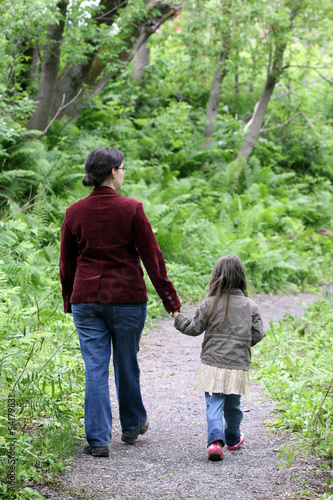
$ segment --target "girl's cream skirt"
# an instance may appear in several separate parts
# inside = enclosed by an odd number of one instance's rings
[[[201,363],[197,371],[193,384],[193,389],[197,391],[207,392],[211,395],[214,393],[233,394],[244,395],[249,399],[249,371],[223,368],[219,368]]]

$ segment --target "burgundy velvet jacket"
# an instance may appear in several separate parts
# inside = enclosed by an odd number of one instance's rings
[[[71,303],[93,302],[128,303],[147,302],[148,298],[140,260],[141,259],[154,286],[168,313],[182,306],[172,282],[168,278],[163,256],[144,210],[141,202],[118,194],[111,188],[106,186],[97,186],[89,196],[71,205],[67,208],[61,231],[60,274],[65,313],[71,312]]]

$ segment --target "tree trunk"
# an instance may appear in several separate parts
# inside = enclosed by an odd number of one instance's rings
[[[203,132],[203,136],[209,139],[205,145],[209,145],[211,141],[215,131],[219,104],[220,100],[221,85],[227,73],[226,69],[222,71],[219,66],[215,72],[210,92],[206,116],[206,125]],[[221,57],[219,55],[219,62],[221,61]]]
[[[48,44],[46,48],[42,64],[39,88],[36,98],[37,104],[36,110],[30,119],[27,126],[28,129],[45,130],[50,117],[61,116],[65,114],[76,114],[82,109],[82,101],[77,103],[74,99],[84,86],[88,89],[86,96],[90,98],[99,92],[109,80],[118,74],[103,74],[105,63],[99,56],[97,48],[84,63],[68,66],[58,78],[60,55],[60,48],[62,41],[64,25],[63,19],[66,12],[68,0],[61,0],[58,5],[62,18],[59,24],[50,27],[48,38]],[[168,19],[172,18],[181,9],[181,5],[171,5],[168,1],[154,0],[149,0],[147,7],[149,18],[132,24],[127,36],[126,47],[118,59],[126,65],[131,61],[137,52],[149,37],[153,33]],[[126,0],[120,4],[118,0],[101,0],[100,5],[104,6],[103,14],[93,19],[96,24],[104,23],[111,26],[114,21],[118,8],[126,6]],[[91,39],[86,41],[94,48],[94,43]],[[65,104],[67,108],[61,108]]]
[[[137,52],[134,61],[134,65],[133,78],[135,81],[139,81],[142,77],[144,73],[145,69],[149,64],[150,56],[150,48],[147,47],[145,42]]]
[[[211,145],[216,126],[219,105],[221,98],[221,86],[228,69],[225,68],[225,62],[227,61],[230,49],[230,39],[231,31],[230,29],[226,37],[222,42],[222,47],[217,62],[217,67],[215,71],[210,92],[206,115],[206,124],[202,136],[208,139],[203,146],[207,148]],[[201,165],[200,170],[204,171],[206,160]]]
[[[46,41],[46,46],[41,68],[41,76],[39,84],[39,88],[36,99],[37,103],[36,111],[31,117],[27,125],[28,130],[44,130],[48,121],[55,91],[60,60],[60,48],[62,41],[64,28],[65,24],[64,20],[68,4],[68,0],[61,0],[58,5],[58,8],[61,15],[59,22],[51,26]]]
[[[247,127],[249,130],[240,149],[238,156],[242,156],[247,160],[252,153],[257,140],[259,136],[263,121],[264,116],[276,83],[282,71],[283,55],[286,47],[286,43],[276,44],[272,67],[268,69],[268,72],[264,89],[261,95],[260,99],[255,108],[253,116]]]
[[[245,159],[248,159],[252,152],[260,133],[261,128],[266,110],[275,86],[276,80],[271,74],[267,78],[264,89],[261,95],[260,99],[255,108],[255,110],[252,118],[248,125],[249,130],[240,149],[239,154],[245,157]]]
[[[203,132],[204,137],[208,138],[208,140],[205,144],[205,146],[209,146],[212,140],[216,128],[216,124],[219,105],[221,97],[221,85],[228,71],[225,67],[225,63],[228,59],[230,48],[230,44],[231,28],[222,42],[221,52],[218,57],[217,64],[210,92],[206,116],[206,125]]]

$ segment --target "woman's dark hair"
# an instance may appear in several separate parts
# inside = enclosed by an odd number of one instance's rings
[[[224,317],[218,328],[222,326],[227,316],[230,293],[231,289],[239,289],[243,292],[245,296],[248,296],[245,270],[243,265],[238,256],[232,255],[228,255],[222,257],[217,260],[213,268],[210,280],[208,284],[208,297],[215,297],[211,305],[208,315],[208,319],[212,319],[217,313],[217,304],[222,294],[226,294],[226,305]]]
[[[102,147],[94,150],[90,153],[85,163],[85,170],[86,174],[82,181],[83,185],[88,186],[94,185],[95,187],[101,185],[110,174],[113,168],[119,168],[123,160],[124,156],[122,152],[116,149],[106,147]]]

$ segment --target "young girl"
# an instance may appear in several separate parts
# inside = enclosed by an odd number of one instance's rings
[[[205,332],[201,354],[201,363],[194,379],[193,390],[205,391],[208,432],[208,460],[222,460],[224,456],[221,449],[226,444],[228,450],[237,450],[244,443],[244,437],[240,430],[240,425],[243,415],[240,405],[241,394],[248,394],[250,364],[251,360],[251,347],[259,342],[265,335],[265,331],[260,313],[257,304],[247,297],[246,276],[241,260],[236,256],[231,255],[219,258],[214,266],[208,286],[208,296],[197,310],[192,318],[176,311],[172,315],[175,319],[175,328],[187,335],[197,336]],[[223,415],[226,424],[223,430]]]

